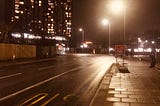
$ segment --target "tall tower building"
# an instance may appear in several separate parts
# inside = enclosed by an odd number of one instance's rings
[[[71,37],[71,27],[72,9],[72,0],[1,0],[4,1],[5,7],[5,17],[7,17],[8,18],[4,18],[6,23],[10,23],[7,25],[10,26],[10,32],[12,33],[16,32],[21,33],[29,33],[34,35],[35,36],[41,36],[43,40],[43,38],[48,38],[52,39],[52,37],[58,36],[62,36],[67,38]]]

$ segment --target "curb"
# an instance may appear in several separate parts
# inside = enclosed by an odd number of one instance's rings
[[[158,65],[154,66],[159,70],[160,70],[160,64]]]
[[[113,73],[113,68],[116,67],[117,69],[117,67],[116,63],[112,63],[112,64],[109,68],[107,72],[105,74],[100,82],[100,83],[95,93],[90,102],[88,106],[104,106],[100,103],[103,103],[103,100],[105,100],[106,94],[107,91],[106,91],[110,84],[112,76],[113,76],[114,72]],[[101,100],[98,99],[101,98]],[[104,93],[101,93],[102,92]]]

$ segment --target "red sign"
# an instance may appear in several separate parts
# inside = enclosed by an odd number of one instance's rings
[[[125,49],[124,45],[116,45],[115,47],[115,51],[117,55],[122,55],[123,54]]]

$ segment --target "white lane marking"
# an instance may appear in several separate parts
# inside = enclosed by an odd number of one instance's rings
[[[3,79],[11,77],[20,75],[21,74],[23,73],[15,73],[17,74],[13,74],[5,76],[0,77],[0,80]]]
[[[38,70],[42,70],[50,68],[55,67],[55,65],[50,65],[52,66],[43,67],[38,69]]]
[[[71,70],[60,74],[55,76],[48,79],[35,84],[24,89],[23,89],[11,94],[4,97],[0,98],[0,101],[2,101],[6,99],[10,98],[14,96],[24,92],[33,88],[41,85],[55,79],[61,76],[69,73],[77,70],[81,68],[82,67],[76,67],[78,68],[71,69]]]
[[[22,68],[32,67],[36,65],[26,65],[21,67]]]

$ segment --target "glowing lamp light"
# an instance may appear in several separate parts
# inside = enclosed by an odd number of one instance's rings
[[[102,22],[102,24],[106,26],[107,25],[109,24],[109,20],[105,19],[103,19]]]
[[[84,43],[85,44],[80,45],[81,48],[87,48],[88,46],[88,45]]]
[[[81,28],[79,28],[79,31],[82,32],[84,30]]]
[[[114,0],[113,2],[112,0],[111,6],[111,10],[116,13],[119,12],[123,11],[123,10],[125,7],[124,1],[120,0]]]

